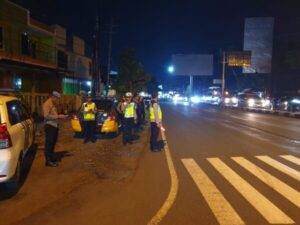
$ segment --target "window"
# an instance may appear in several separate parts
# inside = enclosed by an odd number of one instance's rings
[[[29,33],[26,32],[22,33],[21,37],[22,53],[24,55],[29,55],[30,53],[29,39],[28,34]]]
[[[0,48],[1,50],[4,46],[3,39],[3,29],[4,28],[0,27]]]
[[[30,115],[28,110],[26,106],[19,101],[15,100],[7,102],[7,107],[9,119],[10,123],[12,126],[16,124],[26,120],[30,118]]]
[[[3,29],[4,28],[0,27],[0,48],[3,48],[4,47],[3,36]]]
[[[57,59],[58,67],[61,68],[67,69],[68,67],[68,57],[66,53],[60,50],[58,50],[57,53]]]

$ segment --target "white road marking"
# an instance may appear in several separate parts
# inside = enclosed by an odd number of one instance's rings
[[[290,155],[281,155],[280,157],[285,159],[299,166],[300,166],[300,159],[294,156]]]
[[[149,225],[155,225],[159,224],[166,215],[174,203],[176,199],[178,192],[179,181],[178,178],[174,165],[172,158],[166,139],[165,133],[161,131],[162,138],[165,142],[165,145],[164,149],[168,166],[171,178],[171,187],[167,198],[164,203],[156,214],[151,220],[148,224]]]
[[[182,159],[182,161],[187,170],[193,179],[198,188],[207,202],[214,214],[216,218],[221,225],[242,225],[246,223],[242,220],[230,204],[225,198],[215,185],[205,173],[197,164],[193,159]]]
[[[291,224],[296,223],[270,201],[253,187],[235,172],[223,162],[217,158],[208,158],[207,160],[211,163],[216,170],[237,190],[268,222],[272,224]]]
[[[246,159],[242,157],[232,157],[233,160],[241,166],[259,179],[263,182],[282,195],[298,207],[300,207],[300,193],[296,190],[289,186],[270,174]]]
[[[270,166],[280,171],[297,180],[300,181],[300,172],[294,169],[287,166],[280,162],[273,159],[268,156],[256,156],[256,158],[257,158]]]

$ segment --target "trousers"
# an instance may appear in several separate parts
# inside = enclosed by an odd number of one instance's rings
[[[94,120],[85,120],[87,121],[83,121],[83,133],[85,140],[91,140],[96,139],[95,135],[96,131],[96,121]]]
[[[45,130],[45,155],[46,161],[52,161],[54,157],[54,153],[55,147],[57,141],[58,135],[58,128],[50,125],[48,124],[46,124],[44,128]]]
[[[158,139],[160,130],[159,127],[158,127],[156,122],[151,122],[151,131],[150,142],[151,150],[158,150],[159,148]]]
[[[123,131],[123,144],[129,143],[132,142],[132,130],[134,126],[134,118],[124,118]]]

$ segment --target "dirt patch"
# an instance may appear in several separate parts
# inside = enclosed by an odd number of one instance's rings
[[[99,138],[96,143],[91,143],[83,144],[83,139],[75,138],[68,121],[66,121],[60,125],[59,138],[56,148],[57,156],[62,159],[58,168],[49,168],[44,166],[44,134],[41,126],[39,130],[39,134],[36,138],[37,150],[33,163],[24,184],[17,194],[0,199],[0,211],[3,216],[0,221],[0,225],[17,224],[22,224],[23,221],[48,209],[54,207],[60,202],[68,201],[68,196],[75,192],[80,192],[80,189],[88,185],[92,184],[107,182],[123,182],[132,179],[138,166],[139,160],[145,149],[148,149],[149,129],[145,125],[145,130],[140,133],[140,138],[131,145],[122,146],[122,134],[115,138]],[[0,188],[0,195],[5,195],[1,186]]]

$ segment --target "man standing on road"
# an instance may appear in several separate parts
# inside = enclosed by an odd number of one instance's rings
[[[93,101],[92,103],[92,98],[89,94],[86,99],[88,101],[82,104],[81,110],[83,114],[83,124],[84,140],[84,144],[88,142],[88,141],[92,141],[94,144],[96,141],[95,133],[96,131],[96,116],[97,110],[96,105]]]
[[[159,94],[155,93],[153,94],[152,95],[152,100],[150,104],[149,110],[151,126],[151,127],[150,146],[152,151],[155,152],[161,151],[161,147],[163,146],[159,146],[158,139],[159,134],[162,127],[162,112],[160,107],[158,103],[158,95]]]
[[[126,105],[124,109],[124,117],[123,140],[123,145],[126,145],[127,143],[132,144],[133,138],[132,130],[136,119],[135,104],[136,103],[132,102],[132,93],[128,92],[127,92],[125,96],[126,100]]]
[[[45,123],[45,159],[46,161],[45,165],[51,167],[56,167],[58,166],[57,161],[59,161],[55,158],[54,151],[58,136],[59,124],[59,120],[62,119],[67,118],[67,115],[59,114],[58,113],[56,107],[57,104],[60,97],[61,97],[59,93],[55,91],[53,91],[52,96],[45,101],[43,105],[43,112]]]

